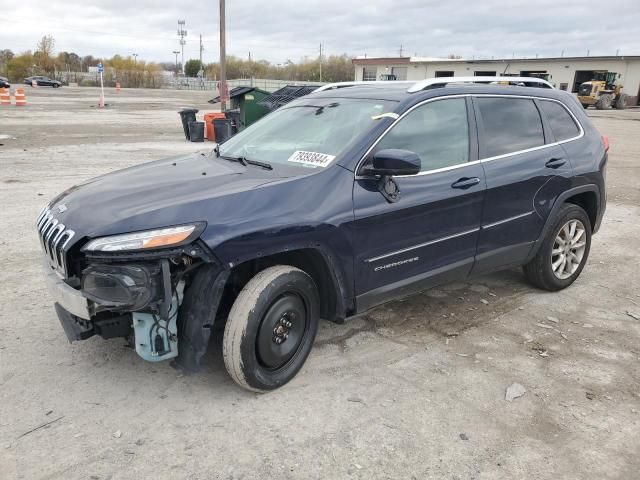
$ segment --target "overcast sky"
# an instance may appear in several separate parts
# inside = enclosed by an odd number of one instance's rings
[[[640,55],[640,0],[621,0],[611,4],[590,0],[511,0],[507,1],[487,0],[391,0],[387,1],[365,0],[227,0],[227,53],[247,58],[250,51],[254,59],[267,59],[275,63],[317,56],[319,43],[323,44],[326,53],[377,56],[398,56],[402,44],[404,55],[432,56],[461,55],[466,58],[542,56],[566,56],[615,54]],[[50,0],[24,0],[19,2],[0,0],[0,49],[9,48],[17,52],[35,48],[37,40],[44,34],[54,35],[57,51],[63,50],[100,57],[138,53],[141,58],[153,61],[173,61],[172,50],[178,50],[177,19],[185,19],[188,33],[184,59],[198,58],[198,34],[204,35],[204,61],[209,62],[218,60],[218,4],[216,0],[183,2],[164,0],[98,0],[89,2]]]

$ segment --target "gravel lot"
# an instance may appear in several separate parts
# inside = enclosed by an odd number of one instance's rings
[[[103,341],[100,337],[69,345],[55,314],[40,271],[40,250],[33,223],[40,208],[57,193],[92,176],[164,156],[202,149],[204,145],[185,143],[176,110],[183,105],[210,111],[207,92],[124,90],[107,92],[108,109],[96,109],[98,90],[87,88],[27,89],[27,108],[0,107],[0,250],[4,267],[0,272],[3,306],[0,312],[0,479],[247,479],[254,478],[579,479],[638,479],[640,465],[640,210],[640,110],[589,112],[601,132],[610,136],[612,147],[608,172],[609,206],[600,232],[594,239],[588,266],[573,287],[554,295],[531,288],[518,269],[447,286],[381,307],[342,326],[323,323],[313,351],[303,371],[287,387],[263,396],[239,389],[226,374],[220,350],[221,334],[215,335],[202,373],[185,377],[168,365],[145,363],[120,340]],[[516,381],[527,393],[511,402],[505,401],[505,390]]]

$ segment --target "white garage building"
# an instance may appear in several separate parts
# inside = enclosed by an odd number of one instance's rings
[[[598,57],[567,57],[524,59],[502,59],[480,60],[429,58],[420,57],[372,58],[358,57],[353,60],[356,81],[389,79],[392,74],[398,80],[418,80],[435,77],[454,76],[493,76],[498,75],[543,76],[558,88],[576,93],[580,83],[591,80],[595,72],[617,72],[620,76],[619,82],[624,86],[623,91],[629,96],[627,105],[638,105],[640,94],[640,56],[600,56]]]

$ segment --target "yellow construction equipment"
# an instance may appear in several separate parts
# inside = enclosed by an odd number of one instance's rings
[[[623,87],[619,82],[620,74],[613,72],[595,72],[593,80],[580,84],[578,91],[578,99],[585,109],[592,105],[601,110],[613,107],[617,109],[625,109],[627,102],[627,95],[621,92]]]

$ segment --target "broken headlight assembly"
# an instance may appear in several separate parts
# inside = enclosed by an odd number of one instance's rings
[[[141,265],[130,264],[128,265],[91,265],[83,271],[81,287],[84,296],[99,305],[114,310],[136,311],[144,308],[154,301],[161,297],[162,288],[161,269],[159,264]]]
[[[144,231],[102,237],[91,240],[82,248],[83,251],[94,252],[113,252],[136,251],[178,246],[193,241],[201,234],[205,226],[204,222],[186,225],[169,227]]]

